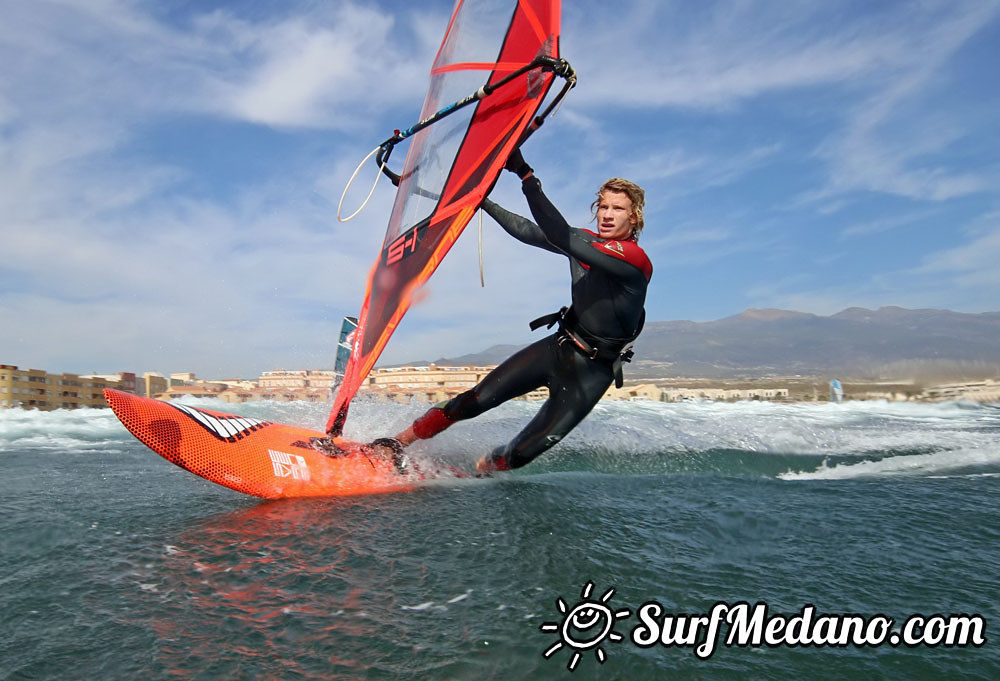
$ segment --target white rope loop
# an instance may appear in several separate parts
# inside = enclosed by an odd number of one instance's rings
[[[359,164],[346,185],[338,204],[337,217],[338,221],[343,223],[349,221],[358,215],[366,206],[373,194],[386,163],[384,160],[380,166],[379,171],[366,198],[358,209],[349,216],[345,218],[341,217],[342,207],[347,193],[363,165],[367,163],[371,157],[377,153],[381,147],[375,147]]]
[[[384,160],[380,167],[370,191],[361,205],[356,211],[346,218],[342,217],[342,207],[348,191],[359,173],[362,166],[368,162],[370,158],[378,152],[381,147],[375,147],[359,164],[351,176],[343,192],[338,204],[337,217],[338,221],[343,223],[351,220],[357,216],[366,206],[373,194],[386,163]],[[482,211],[480,208],[479,212],[479,270],[481,287],[485,287],[484,269],[483,260],[483,226]]]

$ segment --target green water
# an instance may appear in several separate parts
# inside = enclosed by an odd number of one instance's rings
[[[107,412],[8,417],[0,423],[0,465],[4,471],[0,504],[0,679],[984,679],[1000,679],[1000,654],[995,634],[1000,566],[1000,435],[996,409],[943,407],[938,411],[814,411],[777,407],[623,406],[596,412],[579,442],[569,440],[529,469],[502,478],[435,483],[409,493],[356,498],[261,502],[212,485],[162,461],[118,428]],[[652,600],[671,613],[709,613],[715,603],[765,602],[771,612],[794,614],[810,603],[821,613],[905,618],[913,614],[977,614],[986,620],[983,646],[718,647],[708,660],[698,659],[692,646],[640,648],[630,639],[639,606]],[[570,645],[542,657],[561,635],[539,627],[562,622],[558,599],[571,609],[593,582],[591,600],[608,593],[611,609],[631,611],[613,625],[621,640],[606,639],[582,653],[572,672]],[[523,415],[515,408],[441,445],[460,459],[463,438],[490,440]]]

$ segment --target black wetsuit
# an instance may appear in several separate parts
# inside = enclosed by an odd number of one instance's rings
[[[509,443],[491,454],[493,466],[500,470],[524,466],[568,434],[591,410],[615,379],[612,358],[639,333],[644,316],[643,307],[652,267],[647,256],[635,241],[609,241],[588,230],[572,228],[542,192],[540,180],[532,176],[521,185],[536,223],[508,211],[488,199],[482,206],[507,232],[522,242],[569,257],[572,280],[572,312],[563,328],[512,355],[472,389],[432,409],[414,423],[414,433],[420,438],[431,437],[456,421],[471,418],[543,385],[549,388],[550,396],[527,426]],[[592,351],[598,344],[603,350],[596,359],[580,348],[580,341]]]

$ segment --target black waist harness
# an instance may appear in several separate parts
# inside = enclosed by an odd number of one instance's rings
[[[582,353],[590,359],[610,363],[614,374],[616,388],[621,388],[623,384],[622,364],[630,361],[634,355],[632,343],[642,330],[645,318],[645,311],[643,310],[636,333],[629,338],[608,339],[593,335],[583,328],[571,307],[563,307],[557,312],[542,316],[529,324],[532,331],[542,326],[550,328],[558,322],[561,336],[559,342],[570,341]]]

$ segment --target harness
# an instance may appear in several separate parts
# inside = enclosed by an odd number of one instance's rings
[[[550,313],[532,321],[529,325],[532,331],[544,326],[550,328],[558,322],[559,328],[559,336],[557,341],[560,345],[569,340],[586,358],[611,364],[615,380],[615,388],[621,388],[623,384],[622,364],[630,362],[634,354],[632,343],[642,331],[645,319],[645,310],[643,309],[636,332],[629,338],[609,339],[593,335],[582,327],[572,307],[564,306],[558,312]]]

